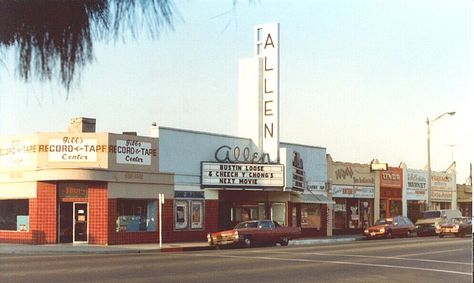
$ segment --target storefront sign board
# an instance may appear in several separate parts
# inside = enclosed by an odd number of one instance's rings
[[[49,139],[49,143],[47,153],[48,151],[48,158],[50,162],[97,162],[97,152],[95,149],[97,146],[97,139],[87,139],[80,137],[65,137],[61,139]]]
[[[116,155],[117,159],[117,163],[122,164],[148,165],[151,165],[151,158],[154,152],[152,149],[152,145],[148,142],[144,142],[136,140],[117,140],[116,145],[117,143],[117,151]]]

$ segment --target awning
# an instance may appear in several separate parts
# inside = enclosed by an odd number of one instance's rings
[[[296,203],[306,203],[325,204],[335,204],[335,201],[330,199],[324,195],[318,194],[300,194],[302,195],[297,196],[295,200]]]

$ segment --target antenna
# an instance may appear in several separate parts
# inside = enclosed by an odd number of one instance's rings
[[[452,147],[451,148],[451,163],[454,162],[454,147],[457,145],[455,144],[447,144],[446,146]]]

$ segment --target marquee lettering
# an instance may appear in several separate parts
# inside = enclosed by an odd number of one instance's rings
[[[230,146],[224,145],[216,149],[215,156],[215,160],[219,162],[236,163],[257,163],[268,164],[272,163],[270,160],[269,154],[265,153],[260,153],[256,152],[252,153],[248,147],[246,147],[242,150],[240,147],[236,146],[232,149]]]

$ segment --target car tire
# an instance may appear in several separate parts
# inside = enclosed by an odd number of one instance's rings
[[[253,242],[252,237],[248,236],[247,235],[244,239],[243,243],[245,247],[249,248],[253,246]]]
[[[391,239],[393,237],[392,232],[390,229],[387,233],[386,237],[387,239]]]
[[[439,236],[439,238],[443,238],[444,236],[444,234],[440,233]]]
[[[289,242],[289,239],[287,237],[283,237],[280,242],[280,245],[283,246],[288,246]]]
[[[406,236],[408,238],[412,237],[412,232],[409,230],[408,229]]]

